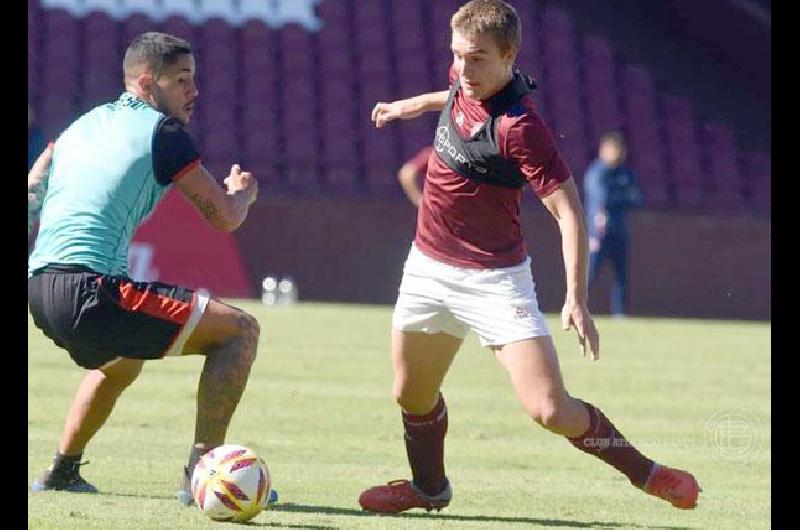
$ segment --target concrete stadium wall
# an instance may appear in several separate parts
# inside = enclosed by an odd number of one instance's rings
[[[335,201],[309,198],[263,198],[252,210],[237,236],[255,296],[259,296],[260,280],[267,275],[291,275],[297,280],[301,300],[388,304],[394,303],[405,257],[414,234],[416,211],[412,206],[397,201],[371,202],[344,199]],[[742,214],[730,215],[695,215],[641,211],[633,214],[631,221],[631,314],[647,315],[766,320],[771,319],[771,223],[769,219]],[[548,312],[558,312],[563,302],[564,280],[558,229],[554,221],[539,203],[534,204],[528,196],[523,207],[523,223],[541,308]],[[611,271],[607,263],[590,294],[590,309],[599,314],[607,312]]]

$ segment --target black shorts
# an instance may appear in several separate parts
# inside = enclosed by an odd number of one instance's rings
[[[136,282],[124,276],[109,276],[78,266],[53,265],[36,272],[28,281],[28,294],[30,310],[37,327],[59,346],[67,350],[77,364],[88,369],[96,369],[120,357],[138,359],[158,359],[168,355],[179,355],[186,340],[202,314],[208,301],[207,295],[182,287],[159,282]]]

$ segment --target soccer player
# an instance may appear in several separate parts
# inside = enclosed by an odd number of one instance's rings
[[[567,438],[573,446],[608,463],[624,474],[633,485],[680,508],[695,508],[699,487],[691,473],[660,465],[638,452],[596,406],[570,396],[564,386],[555,348],[537,301],[530,265],[520,228],[519,207],[523,187],[530,185],[554,217],[560,229],[566,276],[566,297],[561,316],[563,330],[575,327],[583,354],[599,359],[599,336],[587,306],[587,239],[581,205],[571,173],[555,147],[551,133],[539,117],[531,94],[534,84],[513,67],[522,36],[517,12],[503,0],[472,0],[461,7],[451,18],[451,46],[454,59],[449,75],[450,89],[374,106],[372,118],[378,128],[393,120],[414,118],[427,111],[441,111],[426,177],[415,239],[407,258],[392,321],[391,343],[394,374],[394,395],[402,411],[405,444],[413,481],[397,480],[363,491],[358,500],[363,510],[393,514],[413,508],[440,509],[450,503],[453,491],[444,470],[444,440],[448,424],[448,410],[439,388],[468,329],[476,331],[482,345],[490,348],[508,373],[517,394],[528,414],[545,429]]]
[[[123,63],[125,91],[114,101],[95,107],[72,123],[42,155],[29,180],[29,223],[43,197],[38,237],[29,261],[28,297],[34,322],[55,344],[67,350],[74,363],[88,370],[73,399],[52,466],[33,483],[32,490],[97,491],[78,473],[84,448],[109,416],[119,395],[138,377],[144,361],[177,355],[200,354],[206,356],[199,382],[194,439],[178,496],[183,504],[191,504],[189,478],[199,457],[206,451],[224,443],[227,429],[247,382],[259,338],[259,325],[254,317],[203,292],[159,282],[137,282],[127,276],[128,247],[136,228],[174,184],[214,228],[230,232],[241,226],[259,190],[253,175],[233,165],[223,189],[205,168],[186,129],[199,96],[195,83],[195,61],[189,42],[164,33],[146,33],[135,38],[126,51]],[[41,170],[53,156],[48,177]]]
[[[422,196],[420,186],[418,182],[423,178],[426,172],[429,158],[434,147],[426,146],[419,151],[411,158],[402,165],[397,174],[397,178],[400,185],[410,202],[416,207],[418,207]]]
[[[613,266],[615,279],[611,293],[611,312],[616,317],[624,317],[628,310],[628,243],[629,239],[627,223],[629,210],[641,205],[642,199],[633,171],[624,164],[625,156],[625,141],[619,132],[608,132],[601,137],[598,158],[591,163],[584,176],[584,189],[588,227],[589,249],[589,288],[596,279],[599,269],[606,257],[610,258]]]

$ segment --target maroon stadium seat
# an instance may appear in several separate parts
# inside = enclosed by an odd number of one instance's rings
[[[51,139],[55,139],[68,126],[70,122],[76,118],[76,110],[70,98],[66,97],[62,94],[55,92],[45,91],[43,96],[37,121],[41,124],[46,138]]]
[[[726,208],[735,208],[743,206],[743,184],[739,163],[739,157],[733,133],[727,126],[717,123],[707,123],[702,128],[702,139],[701,146],[709,165],[709,185],[711,193],[711,204]]]
[[[372,0],[368,2],[354,2],[354,18],[357,24],[361,29],[369,26],[385,27],[388,22],[388,2],[385,0]]]
[[[195,26],[183,16],[179,15],[172,15],[163,20],[161,31],[165,32],[186,40],[190,42],[190,43],[195,42]]]
[[[771,157],[769,151],[752,151],[744,154],[745,187],[750,199],[751,206],[757,211],[767,213],[771,210]]]
[[[649,72],[639,65],[625,65],[623,69],[623,86],[626,92],[622,112],[627,133],[626,138],[628,146],[628,162],[636,173],[643,192],[645,205],[652,207],[661,207],[669,204],[668,181],[665,165],[666,155],[660,131],[660,117],[657,110],[655,86]]]
[[[346,0],[322,0],[317,7],[317,12],[323,23],[323,29],[327,23],[341,22],[346,22],[349,18]]]
[[[301,76],[305,79],[311,79],[314,67],[313,60],[314,53],[312,43],[311,36],[308,31],[296,24],[290,24],[278,30],[278,36],[281,46],[281,51],[283,59],[283,74],[294,77]]]
[[[409,120],[404,121],[399,124],[402,149],[400,155],[402,161],[406,161],[424,146],[432,144],[435,128],[430,125],[429,121],[422,119]]]
[[[663,97],[662,106],[662,111],[665,121],[665,130],[667,138],[667,153],[679,205],[689,207],[700,207],[704,198],[703,178],[698,143],[697,128],[692,107],[689,101],[682,97],[668,94]]]
[[[37,0],[28,0],[28,53],[27,57],[28,77],[28,88],[29,100],[36,100],[40,93],[42,62],[42,37],[40,29],[42,24],[42,17],[40,8]]]
[[[586,90],[587,94],[588,118],[587,123],[589,136],[593,142],[597,142],[603,133],[612,130],[618,130],[621,126],[621,119],[617,103],[618,99],[616,90],[614,57],[608,41],[601,37],[595,36],[587,36],[583,41]]]
[[[158,30],[157,23],[144,14],[135,13],[128,16],[122,22],[121,37],[121,47],[124,52],[135,37],[145,32]]]

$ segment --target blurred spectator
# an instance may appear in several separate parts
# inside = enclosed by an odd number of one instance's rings
[[[433,146],[426,146],[405,163],[400,169],[397,174],[398,181],[409,200],[414,206],[418,207],[422,196],[420,182],[424,181],[426,171],[427,171],[428,160],[433,150]]]
[[[610,258],[613,266],[615,279],[611,290],[611,313],[616,316],[624,316],[628,310],[628,239],[627,217],[629,211],[641,205],[642,197],[633,172],[625,166],[626,149],[625,142],[621,134],[617,132],[608,132],[601,137],[598,158],[591,163],[584,176],[585,207],[590,249],[589,263],[589,284],[591,285],[605,259]]]
[[[30,170],[36,160],[45,148],[45,141],[43,132],[38,126],[34,124],[35,120],[35,114],[33,109],[29,102],[28,107],[28,170]]]

